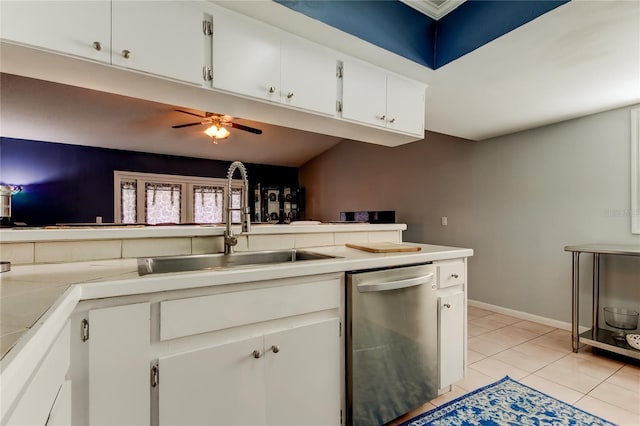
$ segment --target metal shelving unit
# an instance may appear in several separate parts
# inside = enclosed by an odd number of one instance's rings
[[[613,339],[611,331],[604,329],[598,328],[600,273],[600,254],[615,255],[640,256],[640,246],[622,245],[590,244],[592,245],[566,246],[565,251],[572,252],[572,348],[574,352],[578,352],[580,342],[588,345],[640,360],[640,351],[633,348],[625,342]],[[589,253],[593,255],[592,288],[593,292],[592,307],[592,320],[591,329],[581,334],[579,332],[579,257],[581,253]]]

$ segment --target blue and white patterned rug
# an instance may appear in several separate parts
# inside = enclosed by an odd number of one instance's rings
[[[515,426],[536,425],[580,425],[599,426],[613,424],[545,394],[513,380],[507,376],[497,382],[476,390],[401,424],[400,426],[416,426],[429,425],[452,426],[470,426],[474,425],[491,426],[498,426],[511,425]]]

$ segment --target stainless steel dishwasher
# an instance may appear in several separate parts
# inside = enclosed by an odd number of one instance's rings
[[[437,348],[438,343],[436,267],[430,264],[408,266],[347,273],[346,300],[347,425],[382,425],[436,397],[438,389]]]

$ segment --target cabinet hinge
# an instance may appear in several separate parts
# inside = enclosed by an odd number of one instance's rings
[[[89,323],[87,319],[83,319],[81,322],[81,339],[83,342],[88,340],[89,338]]]
[[[340,424],[343,424],[343,411],[341,408],[340,413]]]
[[[336,75],[338,78],[342,78],[343,76],[343,67],[342,63],[337,64]]]
[[[336,108],[337,112],[342,112],[343,108],[343,105],[341,101],[336,101]]]
[[[342,324],[343,323],[339,322],[339,335],[341,338],[342,334]]]
[[[213,22],[208,20],[203,20],[203,25],[202,29],[205,36],[211,36],[213,33]]]
[[[151,369],[150,380],[151,387],[156,388],[159,384],[159,366],[157,363],[152,365]]]
[[[204,66],[203,69],[203,79],[206,81],[211,81],[213,77],[213,72],[212,67],[206,66]]]

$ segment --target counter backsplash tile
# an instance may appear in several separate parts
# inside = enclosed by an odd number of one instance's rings
[[[46,242],[35,242],[34,263],[76,262],[81,261],[103,259],[111,259],[120,258],[122,253],[122,245],[120,240],[106,240],[102,241],[88,241]]]
[[[223,252],[224,250],[224,238],[219,236],[213,237],[192,237],[191,252],[193,254],[207,254]]]
[[[8,261],[14,264],[29,264],[34,262],[34,243],[6,243],[2,245],[0,252],[0,257],[2,261]]]
[[[309,233],[307,234],[295,234],[294,243],[294,248],[303,248],[325,246],[334,246],[334,233]]]
[[[335,245],[343,245],[347,243],[351,243],[355,244],[360,243],[369,243],[369,232],[346,232],[344,233],[336,233],[334,240]]]
[[[295,239],[293,234],[283,234],[279,235],[249,235],[248,247],[250,251],[259,250],[267,250],[288,249],[293,248]]]
[[[369,242],[387,242],[398,243],[402,242],[400,232],[394,231],[384,231],[380,232],[369,232]]]
[[[128,258],[138,257],[161,256],[184,255],[191,254],[191,238],[186,237],[182,238],[167,238],[122,240],[122,258]]]

